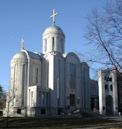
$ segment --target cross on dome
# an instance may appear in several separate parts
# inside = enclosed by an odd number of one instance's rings
[[[24,39],[22,37],[20,42],[21,44],[21,50],[25,49],[24,48]]]
[[[55,10],[54,8],[53,10],[53,14],[49,17],[53,19],[52,20],[53,24],[55,24],[56,15],[58,14]]]

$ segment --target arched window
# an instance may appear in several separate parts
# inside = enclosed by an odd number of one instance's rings
[[[113,91],[113,87],[111,83],[110,88],[110,90]]]
[[[34,92],[32,91],[30,92],[30,96],[31,100],[30,98],[31,102],[30,100],[31,103],[31,107],[35,106],[34,105]]]
[[[25,80],[25,64],[23,64],[22,75],[22,98],[23,96],[22,101],[22,105],[24,105],[24,92]]]
[[[60,59],[58,59],[57,62],[58,69],[57,80],[57,94],[58,102],[59,104],[60,91],[60,80],[61,82],[60,78],[61,80],[60,73],[60,62],[61,64]]]
[[[60,43],[61,47],[60,49],[61,49],[62,52],[64,48],[63,47],[63,39],[61,39],[61,45]]]
[[[105,84],[105,90],[108,90],[108,86],[109,85]]]
[[[35,81],[37,85],[38,83],[38,68],[36,68],[35,73]]]
[[[76,77],[75,79],[76,75],[76,64],[70,63],[70,80],[69,84],[71,88],[75,88],[76,82]]]
[[[54,44],[55,40],[54,42],[54,37],[52,37],[52,49],[54,52]]]
[[[17,69],[17,65],[15,63],[14,68],[14,81],[13,88],[15,88],[16,82],[16,77]]]
[[[44,39],[44,50],[47,51],[47,39]]]
[[[48,75],[49,71],[49,62],[47,60],[46,67],[46,74],[47,72],[46,77],[47,81],[46,82],[46,86],[48,89],[48,85],[49,77]]]
[[[109,115],[113,114],[113,97],[111,95],[107,95],[109,96],[106,96],[106,114]]]
[[[24,85],[25,79],[25,64],[23,64],[23,68],[22,75],[22,85]]]
[[[39,72],[38,73],[38,68],[37,67],[35,68],[34,66],[33,71],[33,84],[36,85],[38,84],[38,78],[39,80],[38,76]]]

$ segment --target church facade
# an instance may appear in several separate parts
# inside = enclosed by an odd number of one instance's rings
[[[65,53],[65,35],[63,31],[59,26],[55,25],[55,20],[53,16],[53,24],[44,30],[42,37],[43,45],[43,53],[36,53],[29,51],[22,47],[18,53],[14,55],[11,61],[10,74],[10,89],[7,97],[6,106],[4,113],[4,115],[15,116],[45,116],[58,115],[66,113],[70,113],[75,110],[86,111],[90,111],[90,84],[89,71],[89,67],[86,62],[81,62],[79,58],[76,54],[72,52],[68,53]]]

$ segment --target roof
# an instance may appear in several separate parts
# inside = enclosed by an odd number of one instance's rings
[[[44,32],[43,35],[45,35],[51,33],[55,33],[64,35],[63,30],[59,27],[55,25],[53,25],[48,27],[47,27]]]
[[[29,51],[26,50],[30,58],[35,59],[41,59],[41,54],[40,53],[36,53]]]
[[[39,53],[36,53],[29,51],[22,49],[24,50],[22,50],[14,55],[13,58],[14,59],[27,59],[29,55],[29,58],[36,59],[40,60],[41,59],[41,55],[43,54]]]
[[[13,56],[13,59],[27,59],[27,56],[25,52],[21,51],[17,53]]]

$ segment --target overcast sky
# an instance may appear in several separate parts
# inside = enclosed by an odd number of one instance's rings
[[[15,55],[20,49],[20,41],[23,36],[25,43],[25,48],[28,50],[35,52],[42,52],[42,34],[45,29],[52,24],[50,17],[51,16],[53,7],[57,12],[58,14],[56,18],[56,25],[60,26],[63,30],[65,34],[66,38],[65,47],[65,52],[74,51],[85,54],[88,54],[90,49],[88,44],[87,46],[86,43],[87,42],[84,38],[85,28],[87,23],[86,16],[90,13],[93,8],[102,8],[105,4],[107,0],[0,0],[0,54],[0,84],[7,90],[9,86],[10,66],[10,62],[14,54]]]

